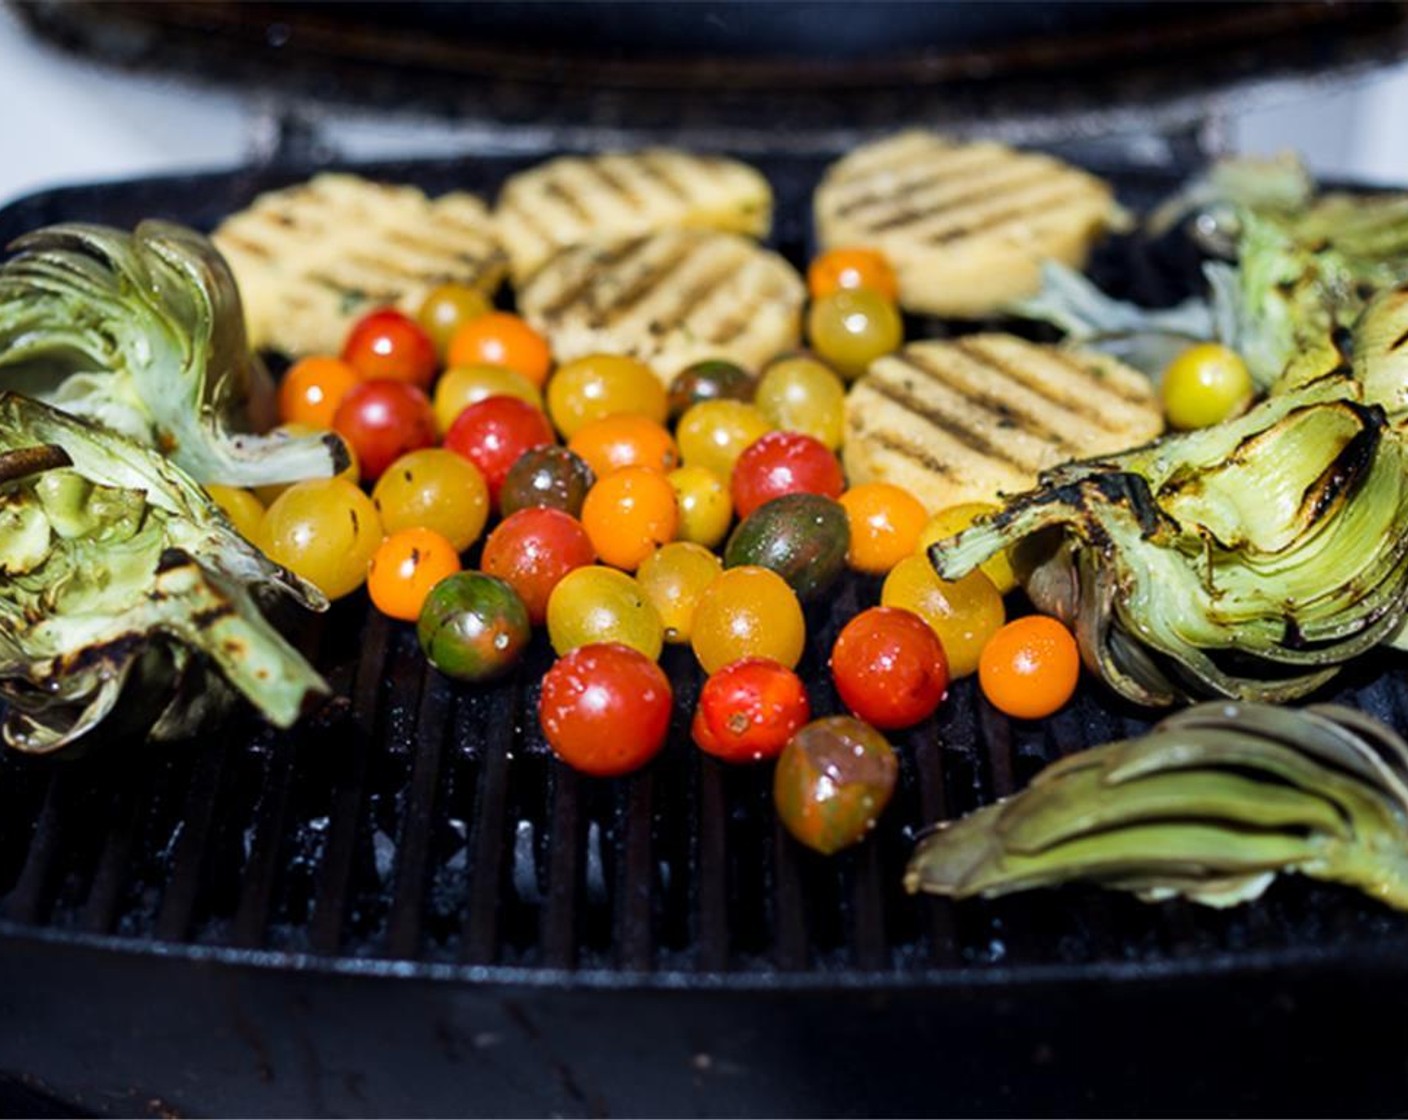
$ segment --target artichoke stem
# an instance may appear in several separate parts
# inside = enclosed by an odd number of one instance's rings
[[[23,478],[47,471],[72,466],[72,460],[69,455],[61,446],[54,444],[44,444],[0,453],[0,484]]]

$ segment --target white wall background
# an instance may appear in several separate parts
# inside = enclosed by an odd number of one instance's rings
[[[31,39],[13,13],[0,6],[0,204],[31,191],[59,184],[233,165],[246,159],[259,113],[249,98],[239,94],[207,91],[94,68]],[[1229,114],[1226,125],[1234,149],[1251,152],[1299,149],[1317,172],[1343,178],[1408,184],[1408,68],[1407,63],[1349,88],[1330,93],[1320,90],[1270,106]],[[348,153],[358,156],[428,154],[446,150],[447,132],[433,128],[351,128],[336,138]]]

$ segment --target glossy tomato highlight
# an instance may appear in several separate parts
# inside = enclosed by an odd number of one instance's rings
[[[375,481],[390,464],[406,453],[433,445],[436,437],[434,418],[429,400],[423,392],[413,385],[398,381],[375,380],[359,383],[347,392],[334,417],[334,429],[349,444],[360,466],[362,479]]]
[[[700,749],[723,760],[736,763],[762,761],[778,756],[792,735],[810,719],[810,705],[803,683],[794,671],[766,658],[750,658],[731,663],[710,676],[702,689],[691,730],[693,740]]]
[[[507,581],[523,600],[534,626],[544,623],[550,594],[569,572],[593,563],[596,556],[585,529],[577,519],[560,510],[545,508],[526,508],[510,515],[495,528],[486,541],[481,560],[482,571]]]
[[[885,730],[909,727],[930,715],[946,695],[949,675],[944,649],[936,635],[919,616],[894,607],[875,607],[859,613],[843,628],[834,645],[830,661],[832,676],[842,701],[858,718]]]
[[[395,309],[383,308],[369,313],[356,322],[347,336],[341,358],[365,380],[391,380],[409,383],[423,390],[428,390],[439,367],[439,360],[435,344],[428,333],[412,319]]]
[[[490,490],[491,499],[497,505],[500,490],[511,467],[526,451],[555,443],[554,431],[544,413],[519,399],[505,396],[493,396],[472,405],[461,412],[445,435],[444,446],[468,459],[480,469]]]
[[[539,717],[547,741],[558,758],[585,774],[606,777],[621,775],[637,769],[649,762],[666,743],[673,696],[666,674],[652,660],[626,645],[610,643],[581,646],[560,659],[544,677],[539,704]]]
[[[774,431],[762,436],[745,449],[735,464],[731,482],[731,495],[734,508],[740,518],[744,518],[769,501],[789,494],[808,493],[835,499],[844,491],[845,481],[840,463],[836,456],[815,438],[798,432]]]

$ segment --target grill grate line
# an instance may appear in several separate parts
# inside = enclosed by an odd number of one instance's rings
[[[853,855],[850,898],[851,914],[851,939],[856,964],[861,968],[874,971],[885,968],[888,963],[888,947],[884,909],[880,842],[878,837],[872,837],[870,841],[861,845]]]
[[[129,867],[129,861],[143,806],[131,786],[124,786],[115,796],[110,812],[111,827],[91,883],[88,898],[84,906],[81,924],[86,932],[103,934],[110,932],[115,924]]]
[[[806,902],[797,844],[779,820],[775,820],[772,832],[773,867],[773,918],[774,936],[773,961],[780,970],[792,971],[804,969],[808,962],[808,931],[806,915]]]
[[[620,866],[614,939],[618,947],[617,962],[620,967],[633,971],[649,971],[653,966],[653,930],[654,872],[652,864],[655,787],[654,768],[630,779],[623,803],[622,822],[623,834],[620,844]]]
[[[498,688],[488,722],[482,773],[477,785],[477,796],[470,818],[473,822],[472,870],[463,931],[463,959],[472,964],[490,964],[497,956],[500,924],[500,905],[504,882],[505,829],[514,714],[520,692],[520,684],[516,681]]]
[[[698,967],[705,971],[723,971],[728,967],[729,943],[726,824],[728,811],[723,786],[723,776],[720,765],[697,751],[695,796],[692,800],[696,817],[695,832],[694,873],[698,888],[695,916],[695,944]]]
[[[551,771],[548,883],[544,911],[542,942],[544,962],[550,968],[569,969],[575,966],[578,943],[578,887],[583,868],[584,841],[581,828],[582,779],[575,771],[563,764],[553,764]]]
[[[253,829],[250,853],[245,865],[239,903],[232,923],[231,942],[238,948],[254,948],[263,944],[266,937],[283,840],[283,834],[294,770],[294,743],[286,737],[277,737],[271,746],[269,770],[266,779],[266,791],[261,800]]]
[[[333,799],[327,846],[323,859],[310,928],[310,944],[316,953],[335,954],[341,943],[364,792],[375,741],[377,717],[381,702],[391,623],[378,611],[368,611],[363,651],[358,668],[352,702],[352,738]]]
[[[5,915],[12,921],[29,924],[42,921],[53,898],[52,868],[61,846],[63,827],[63,802],[66,797],[65,786],[76,780],[70,767],[55,772],[49,784],[23,868],[13,890],[5,901]]]
[[[201,748],[185,801],[179,826],[180,832],[156,923],[156,935],[160,940],[181,941],[188,937],[199,889],[207,845],[215,815],[213,811],[227,752],[233,744],[223,736],[219,741],[210,743]]]
[[[415,756],[405,812],[404,829],[397,846],[397,859],[394,877],[394,895],[388,925],[386,952],[393,957],[415,957],[421,935],[425,881],[443,749],[453,698],[448,681],[426,663],[424,667],[415,741]]]

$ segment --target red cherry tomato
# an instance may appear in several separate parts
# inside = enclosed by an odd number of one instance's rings
[[[507,473],[522,454],[534,448],[555,443],[554,432],[545,414],[522,400],[506,396],[492,396],[476,403],[461,412],[445,435],[444,446],[472,461],[484,476],[495,504]]]
[[[733,471],[731,489],[733,504],[740,518],[745,518],[758,507],[778,497],[797,492],[812,493],[835,499],[844,490],[844,478],[838,458],[819,441],[805,434],[789,431],[774,431],[756,439],[739,457]]]
[[[842,701],[861,719],[883,730],[908,727],[932,713],[945,696],[950,676],[943,648],[933,630],[916,614],[894,607],[875,607],[859,613],[842,630],[832,649],[831,672]]]
[[[365,380],[382,379],[407,382],[423,390],[429,389],[439,365],[435,344],[426,331],[412,319],[395,309],[383,308],[369,313],[356,322],[347,336],[341,357]]]
[[[481,558],[483,572],[500,577],[510,584],[527,606],[532,624],[538,625],[545,621],[548,600],[553,590],[569,571],[592,564],[596,557],[586,530],[577,519],[559,509],[536,507],[519,510],[503,520],[487,539]]]
[[[360,466],[363,480],[376,480],[394,460],[409,452],[435,444],[436,430],[433,409],[426,394],[413,385],[393,380],[374,380],[360,383],[348,390],[334,416],[333,427],[350,445]]]
[[[559,758],[576,769],[595,776],[616,776],[640,768],[660,751],[666,741],[673,697],[667,676],[655,662],[633,648],[617,643],[582,645],[556,662],[543,679],[538,716],[549,744]]]
[[[804,687],[797,673],[767,658],[748,658],[729,664],[709,677],[701,692],[691,731],[697,747],[727,762],[751,762],[777,757],[790,737],[810,719],[810,704]]]

